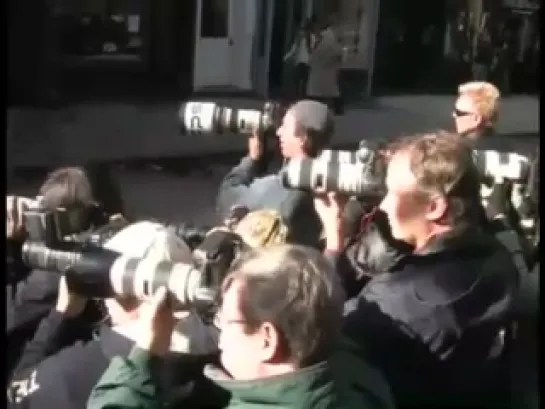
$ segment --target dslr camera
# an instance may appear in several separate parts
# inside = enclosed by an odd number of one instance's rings
[[[87,245],[92,244],[99,246],[106,240],[126,225],[126,221],[122,218],[110,221],[106,215],[99,206],[77,207],[67,209],[63,208],[47,209],[41,204],[41,196],[29,202],[29,206],[21,211],[21,219],[23,230],[22,242],[19,238],[10,238],[6,239],[7,262],[9,273],[9,282],[17,282],[33,268],[47,268],[47,255],[53,250],[74,251]],[[40,248],[44,251],[34,252],[35,248]]]
[[[182,129],[182,134],[209,133],[214,133],[221,134],[226,133],[251,134],[253,130],[257,130],[261,133],[276,129],[280,124],[286,109],[278,102],[266,101],[261,109],[239,109],[222,106],[213,102],[188,101],[181,104],[178,114]]]
[[[41,206],[40,198],[38,198],[31,207],[23,211],[23,215],[22,219],[28,241],[39,242],[50,248],[64,248],[66,243],[77,241],[79,235],[90,230],[94,226],[103,224],[106,222],[105,218],[101,213],[98,207],[75,207],[70,209],[58,208],[54,210],[50,210],[46,209]]]
[[[69,208],[58,208],[51,210],[43,207],[39,196],[34,203],[22,212],[23,227],[26,235],[25,243],[41,243],[47,248],[61,250],[76,249],[82,246],[91,244],[99,246],[128,224],[122,216],[110,218],[100,205],[96,204],[87,206],[76,206]]]
[[[73,249],[52,249],[39,242],[25,242],[23,246],[23,259],[26,265],[50,271],[55,271],[66,276],[68,287],[73,291],[91,298],[102,299],[117,296],[128,296],[143,300],[150,298],[159,287],[165,286],[169,292],[173,309],[178,311],[194,309],[201,313],[205,319],[214,308],[219,287],[233,260],[244,247],[242,240],[238,235],[229,231],[217,230],[210,232],[200,244],[192,251],[184,241],[176,236],[170,228],[157,223],[142,221],[127,226],[112,237],[101,247],[94,244],[89,244]],[[168,257],[163,256],[165,251],[169,253]]]

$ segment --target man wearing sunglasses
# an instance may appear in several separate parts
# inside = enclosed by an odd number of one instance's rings
[[[500,93],[496,86],[487,82],[475,82],[462,83],[457,90],[459,94],[452,114],[454,119],[456,130],[460,135],[473,139],[477,139],[483,136],[489,135],[494,133],[494,126],[498,118],[498,113]]]

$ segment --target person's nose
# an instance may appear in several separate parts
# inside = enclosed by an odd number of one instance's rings
[[[385,196],[381,202],[380,202],[378,207],[379,209],[380,210],[386,213],[386,198]]]

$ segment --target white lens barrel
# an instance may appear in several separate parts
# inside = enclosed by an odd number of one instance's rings
[[[120,295],[131,296],[141,300],[150,299],[157,290],[162,286],[166,286],[170,292],[174,295],[176,304],[181,307],[191,307],[195,302],[201,282],[201,271],[194,269],[192,265],[181,263],[172,263],[168,261],[159,261],[147,259],[140,259],[122,256],[121,255],[113,264],[110,270],[110,279],[111,285],[115,293]]]

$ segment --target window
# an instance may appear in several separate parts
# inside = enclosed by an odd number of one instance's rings
[[[69,65],[73,63],[81,64],[108,61],[137,62],[141,61],[144,44],[142,29],[142,2],[138,0],[79,0],[59,0],[56,5],[54,15],[59,30],[59,48],[65,62]]]
[[[201,37],[208,38],[219,38],[228,37],[229,23],[229,6],[230,0],[202,0],[201,21]]]

